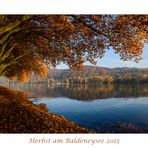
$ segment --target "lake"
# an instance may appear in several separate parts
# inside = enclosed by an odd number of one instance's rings
[[[63,115],[70,120],[89,129],[93,130],[99,133],[148,133],[148,84],[122,85],[124,84],[108,85],[89,85],[83,84],[79,85],[73,84],[56,84],[39,83],[35,84],[28,84],[16,86],[20,89],[28,93],[33,103],[38,105],[43,104],[48,110],[48,111],[56,114]],[[16,85],[12,84],[13,89]]]

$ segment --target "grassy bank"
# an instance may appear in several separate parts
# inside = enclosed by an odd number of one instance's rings
[[[40,108],[29,101],[27,95],[21,92],[8,89],[9,88],[1,87],[0,85],[0,132],[3,133],[86,133],[90,132],[86,129],[77,125],[77,124],[68,120],[62,116],[52,114],[45,111]]]

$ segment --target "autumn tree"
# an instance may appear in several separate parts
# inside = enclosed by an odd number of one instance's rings
[[[2,69],[0,72],[0,76],[3,75],[12,79],[16,79],[22,81],[28,80],[30,74],[33,72],[40,75],[41,77],[46,76],[48,71],[47,67],[54,66],[62,62],[70,66],[70,68],[75,69],[82,68],[83,63],[87,61],[95,65],[95,58],[102,58],[107,50],[111,48],[115,49],[115,53],[119,54],[122,60],[130,60],[134,59],[136,63],[141,59],[142,51],[144,44],[148,42],[148,15],[35,15],[31,16],[25,15],[24,16],[18,15],[6,15],[4,16],[0,16],[0,60],[0,69]]]

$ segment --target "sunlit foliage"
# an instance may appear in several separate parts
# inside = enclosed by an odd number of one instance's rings
[[[6,16],[0,16],[0,50],[4,49],[5,53],[11,49],[11,54],[0,65],[6,64],[7,72],[3,73],[4,76],[22,81],[26,81],[31,73],[34,72],[38,74],[42,77],[47,75],[47,67],[54,66],[62,62],[70,66],[70,68],[75,69],[82,68],[84,62],[88,61],[93,64],[96,64],[95,58],[102,58],[104,55],[107,49],[113,48],[115,51],[115,53],[118,53],[122,60],[130,60],[134,59],[136,63],[141,59],[142,51],[144,44],[148,42],[148,16],[146,15],[36,15],[30,16],[26,15],[24,16],[16,15],[18,16],[13,15],[9,16],[5,15]],[[7,64],[13,60],[18,61],[12,64]],[[23,56],[20,58],[17,57]],[[18,58],[17,60],[14,59]]]

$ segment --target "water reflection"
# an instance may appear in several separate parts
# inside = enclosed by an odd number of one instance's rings
[[[101,133],[148,133],[148,85],[105,85],[81,85],[61,84],[57,84],[37,83],[39,84],[11,85],[11,87],[15,88],[20,89],[27,92],[31,97],[36,99],[31,99],[35,104],[39,105],[40,108],[46,111],[52,112],[58,114],[64,115],[68,119],[95,131]],[[34,97],[40,97],[38,99]]]
[[[83,84],[79,85],[73,84],[47,84],[45,83],[29,84],[30,83],[22,85],[18,84],[12,84],[11,87],[19,89],[28,93],[30,97],[46,97],[50,98],[57,97],[67,97],[71,99],[86,101],[89,101],[98,99],[117,98],[130,98],[147,97],[148,95],[148,84],[130,85],[123,84],[113,85],[87,85]]]

